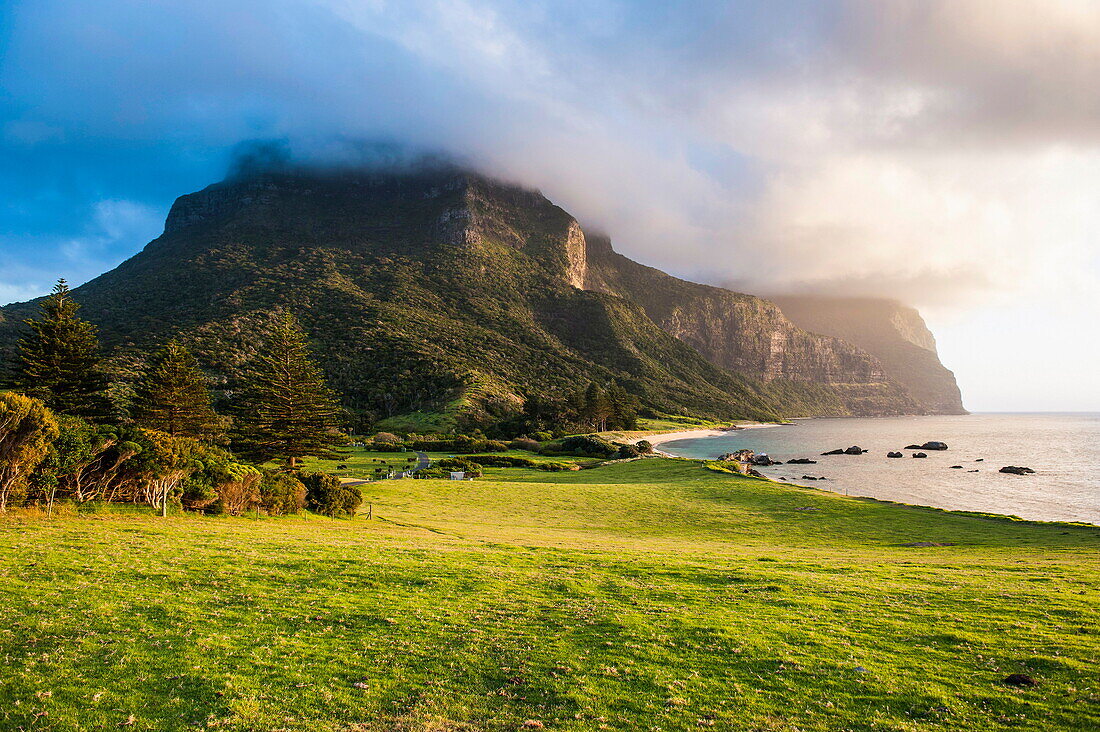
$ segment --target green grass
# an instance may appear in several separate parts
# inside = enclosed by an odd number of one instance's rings
[[[853,498],[708,471],[693,461],[652,459],[575,472],[503,470],[482,481],[386,481],[363,486],[375,520],[280,519],[120,516],[6,519],[0,526],[0,654],[0,729],[438,730],[516,730],[528,719],[554,730],[1079,730],[1100,728],[1100,684],[1097,679],[1100,528],[967,516]],[[1040,686],[1018,690],[1000,682],[1013,671],[1032,674]],[[921,540],[955,545],[923,548],[903,546]]]
[[[315,458],[304,458],[303,469],[307,471],[318,471],[358,479],[371,479],[375,477],[375,469],[380,467],[400,471],[415,467],[417,458],[417,453],[411,450],[404,452],[379,452],[369,451],[359,448],[348,448],[346,457],[336,460],[322,460]],[[347,468],[339,468],[344,464]]]
[[[682,415],[665,415],[658,418],[638,418],[638,431],[651,432],[667,432],[694,429],[720,428],[731,425],[730,421],[717,421]]]
[[[376,477],[375,469],[379,467],[391,468],[396,471],[402,471],[416,465],[416,452],[411,450],[407,452],[380,452],[368,451],[361,448],[348,448],[347,456],[338,460],[322,460],[314,458],[303,459],[303,469],[307,471],[318,471],[355,479],[372,479]],[[566,456],[546,456],[520,450],[508,450],[494,455],[522,457],[538,463],[569,462],[580,464],[599,462],[591,459]],[[429,459],[433,462],[453,455],[445,452],[427,452]],[[278,463],[271,463],[271,467],[277,467]]]

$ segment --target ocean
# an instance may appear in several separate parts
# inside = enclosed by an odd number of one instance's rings
[[[1027,414],[981,413],[972,415],[872,418],[829,418],[796,420],[794,424],[734,431],[718,436],[676,440],[659,444],[660,449],[675,456],[709,459],[744,448],[766,453],[776,460],[807,458],[819,461],[813,465],[781,465],[757,468],[770,477],[830,491],[956,510],[989,512],[1045,521],[1070,521],[1100,524],[1100,413]],[[905,446],[934,440],[946,442],[950,449],[940,452],[926,450],[927,459],[914,459]],[[856,445],[871,451],[859,456],[820,456],[824,451]],[[998,473],[1001,466],[1028,466],[1037,472],[1024,476]],[[887,451],[903,451],[904,459],[888,459]],[[812,482],[801,479],[805,475],[827,478]]]

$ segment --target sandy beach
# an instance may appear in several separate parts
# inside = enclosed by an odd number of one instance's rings
[[[712,429],[699,429],[655,434],[644,437],[654,448],[663,443],[683,439],[691,439],[720,436],[736,430],[710,428]],[[754,429],[781,426],[773,423],[749,423],[737,425],[739,429]],[[665,455],[669,454],[656,448],[655,452]]]

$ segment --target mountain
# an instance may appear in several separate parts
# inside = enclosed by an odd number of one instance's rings
[[[277,308],[293,308],[310,332],[329,378],[361,422],[439,429],[487,424],[514,412],[530,392],[571,392],[591,381],[618,381],[654,413],[761,419],[816,414],[891,414],[924,410],[872,355],[844,340],[799,329],[769,301],[678,280],[614,254],[605,238],[587,236],[574,218],[541,195],[463,170],[441,166],[410,172],[267,172],[234,177],[178,199],[167,217],[164,233],[119,267],[73,290],[85,316],[99,326],[105,347],[119,360],[177,335],[191,344],[231,400],[239,368],[257,346],[259,332]],[[34,301],[0,308],[0,350],[12,350],[22,321],[37,309]]]
[[[953,373],[940,363],[934,337],[917,310],[892,300],[869,298],[845,298],[814,296],[784,296],[772,298],[787,317],[801,328],[839,338],[863,349],[877,358],[890,378],[905,388],[924,412],[936,414],[965,414],[960,392]]]
[[[613,251],[607,237],[590,237],[586,288],[620,296],[640,304],[650,318],[667,332],[685,342],[715,365],[768,382],[780,380],[825,384],[838,394],[848,413],[862,415],[910,414],[926,411],[900,384],[888,377],[883,364],[870,353],[844,340],[803,330],[790,321],[776,304],[761,298],[677,279],[659,270],[641,265]]]
[[[954,375],[940,363],[934,338],[917,311],[890,300],[796,296],[762,298],[682,280],[633,261],[614,251],[607,236],[589,236],[585,288],[618,295],[640,304],[652,320],[669,333],[686,342],[715,365],[766,381],[781,379],[827,384],[837,392],[850,413],[864,415],[917,414],[965,414]]]

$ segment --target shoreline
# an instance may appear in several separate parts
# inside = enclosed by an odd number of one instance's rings
[[[736,429],[707,428],[654,434],[644,438],[654,446],[654,452],[669,457],[678,457],[664,451],[657,449],[658,445],[668,442],[684,439],[696,439],[721,436],[747,429],[759,429],[783,426],[778,423],[748,423],[738,425]]]

